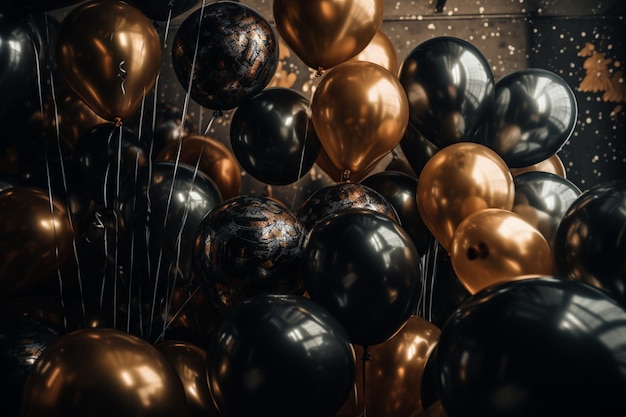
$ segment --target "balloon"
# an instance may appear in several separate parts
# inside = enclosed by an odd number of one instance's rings
[[[309,116],[309,100],[294,90],[278,87],[265,89],[238,107],[233,116],[230,128],[230,141],[233,152],[245,171],[260,181],[272,185],[287,185],[295,182],[304,176],[314,164],[321,148],[320,143]]]
[[[87,415],[95,417],[117,415],[168,416],[188,416],[185,392],[175,369],[165,357],[151,344],[135,336],[113,329],[98,328],[77,330],[59,337],[44,350],[27,380],[24,390],[22,416],[34,416]]]
[[[20,401],[28,375],[41,354],[60,334],[60,330],[48,323],[32,317],[9,317],[3,316],[0,325],[0,367],[3,371],[0,377],[0,388],[3,394],[3,399],[0,403],[0,412],[7,417],[19,416],[21,406]]]
[[[165,341],[156,344],[155,346],[171,363],[174,367],[184,387],[187,400],[189,417],[219,417],[220,415],[212,398],[208,384],[206,369],[207,365],[207,355],[205,350],[190,343],[178,341]]]
[[[491,208],[479,211],[469,216],[459,224],[453,237],[450,249],[450,258],[456,275],[468,291],[473,294],[489,286],[512,280],[523,279],[530,275],[549,275],[555,272],[551,248],[543,235],[521,217],[511,211]]]
[[[599,183],[583,192],[570,206],[562,218],[557,231],[554,244],[554,253],[558,272],[573,279],[579,280],[603,290],[623,306],[626,306],[626,239],[624,235],[626,224],[626,180],[612,180]]]
[[[1,192],[10,188],[20,185],[20,180],[13,175],[7,172],[1,171],[0,169],[0,192]]]
[[[318,166],[323,171],[328,175],[333,182],[342,182],[344,177],[344,171],[337,168],[330,159],[327,153],[323,147],[321,147],[315,162]],[[350,182],[358,183],[370,173],[376,166],[372,166],[361,172],[354,173],[350,173]]]
[[[398,60],[395,45],[383,31],[378,30],[368,45],[364,49],[351,59],[359,61],[368,61],[380,65],[392,73],[396,75],[398,67]]]
[[[211,210],[198,227],[193,250],[193,265],[198,285],[205,294],[208,300],[222,311],[226,311],[254,295],[260,293],[303,294],[303,283],[298,271],[303,251],[303,243],[306,231],[298,218],[283,204],[266,197],[250,196],[239,196],[226,201]]]
[[[408,96],[410,122],[424,137],[438,147],[442,147],[462,141],[468,141],[481,122],[494,97],[494,79],[488,61],[476,47],[464,40],[447,36],[442,36],[429,39],[418,45],[409,53],[401,64],[398,77]]]
[[[581,190],[574,184],[568,180],[555,174],[539,171],[530,171],[514,176],[515,198],[512,211],[517,214],[542,233],[552,248],[554,247],[554,239],[561,220],[571,205],[581,194]]]
[[[436,353],[436,367],[441,387],[441,402],[449,417],[481,416],[491,417],[507,415],[543,417],[559,415],[577,417],[593,415],[614,417],[626,415],[626,405],[622,394],[626,389],[626,360],[623,354],[626,343],[626,311],[599,290],[580,282],[559,277],[541,277],[504,283],[479,292],[460,307],[442,329]]]
[[[558,155],[554,154],[548,158],[535,164],[526,167],[516,168],[510,168],[512,175],[515,177],[520,174],[527,172],[532,172],[537,171],[550,173],[566,178],[567,175],[566,170],[562,161]]]
[[[297,213],[299,219],[305,227],[309,231],[319,222],[329,215],[348,209],[359,208],[371,210],[383,214],[399,224],[400,220],[394,206],[381,194],[377,191],[363,184],[346,182],[328,185],[319,189],[309,196],[302,204]]]
[[[319,303],[330,311],[346,329],[351,343],[366,347],[384,342],[399,330],[409,317],[421,287],[419,279],[421,268],[417,251],[408,234],[395,222],[388,217],[371,210],[355,208],[338,212],[317,223],[309,233],[303,257],[302,270],[306,290],[312,300]]]
[[[131,3],[145,14],[149,18],[158,21],[169,21],[191,9],[199,3],[199,0],[132,0]]]
[[[181,142],[171,142],[162,149],[156,157],[156,161],[178,162],[193,167],[198,166],[198,170],[210,178],[220,190],[223,201],[239,195],[242,181],[240,165],[230,149],[217,140],[206,136],[191,135],[180,139]]]
[[[417,188],[417,199],[419,211],[426,226],[445,249],[449,250],[454,232],[459,223],[471,214],[480,210],[491,208],[512,210],[515,192],[512,176],[504,161],[492,150],[482,145],[470,142],[461,142],[444,147],[427,162],[420,176]]]
[[[425,165],[432,156],[440,150],[440,148],[436,146],[422,135],[410,123],[400,143],[400,146],[404,154],[407,161],[413,170],[417,175],[419,177]]]
[[[416,192],[417,188],[417,180],[409,175],[398,172],[386,171],[370,175],[359,183],[366,186],[380,193],[394,208],[398,216],[400,223],[410,236],[418,251],[421,255],[425,253],[431,240],[432,235],[422,220],[418,209]]]
[[[138,9],[122,1],[95,0],[84,3],[74,8],[61,22],[57,39],[56,55],[59,69],[67,85],[93,109],[96,114],[106,120],[120,122],[133,114],[140,106],[144,97],[154,86],[161,67],[161,47],[159,35],[150,20]]]
[[[421,381],[427,360],[437,343],[440,335],[440,329],[426,320],[416,316],[410,316],[400,330],[388,340],[380,344],[368,347],[368,351],[370,359],[365,361],[360,373],[358,366],[356,381],[361,390],[365,391],[365,404],[367,415],[371,417],[402,416],[413,416],[423,411],[422,401],[420,395]],[[363,352],[361,348],[356,348],[357,356]]]
[[[287,0],[276,0],[273,4],[273,14],[277,29],[280,35],[299,58],[308,66],[316,70],[329,69],[350,59],[366,48],[375,36],[382,25],[384,2],[380,0],[352,0],[342,1],[334,0],[328,1],[317,0],[302,2]]]
[[[333,417],[342,405],[353,385],[355,372],[354,365],[354,351],[345,338],[345,331],[334,317],[316,303],[303,297],[292,295],[258,294],[236,306],[229,317],[212,337],[207,353],[207,373],[211,391],[222,417],[235,417],[257,415],[283,417],[296,415],[304,417]]]
[[[259,13],[249,6],[232,1],[220,1],[206,5],[187,16],[178,29],[173,41],[172,54],[172,64],[177,77],[184,89],[189,90],[191,98],[204,108],[220,111],[235,108],[265,88],[272,78],[278,65],[278,43],[271,26]]]
[[[69,220],[65,203],[57,199],[50,200],[47,192],[36,187],[18,186],[6,190],[0,193],[0,261],[0,298],[4,299],[21,294],[34,292],[64,264],[72,254],[72,244],[74,237],[74,232]]]
[[[362,172],[372,167],[386,155],[400,142],[408,124],[408,101],[400,83],[394,75],[379,65],[363,61],[351,61],[335,67],[323,77],[312,98],[311,107],[313,125],[323,147],[336,168],[345,172],[348,180],[350,172]]]
[[[571,136],[575,127],[578,114],[576,98],[571,88],[561,77],[550,71],[537,68],[526,68],[506,75],[495,84],[495,98],[489,112],[477,134],[477,141],[496,151],[511,168],[526,167],[540,162],[556,154]]]

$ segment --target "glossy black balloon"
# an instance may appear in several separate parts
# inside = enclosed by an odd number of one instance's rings
[[[402,62],[398,77],[406,92],[409,100],[409,121],[420,133],[437,146],[441,147],[462,141],[468,141],[481,122],[494,97],[494,79],[488,62],[481,52],[472,44],[464,40],[447,36],[441,36],[424,41],[412,50]]]
[[[309,231],[321,220],[330,215],[343,210],[355,208],[362,208],[374,211],[382,214],[399,223],[400,219],[393,205],[382,195],[377,191],[363,184],[348,182],[329,184],[321,188],[312,193],[301,205],[297,213],[298,218]]]
[[[564,215],[571,205],[581,194],[581,190],[570,181],[558,175],[540,171],[523,172],[514,177],[515,197],[512,211],[516,213],[542,233],[550,245],[553,248],[557,230]]]
[[[84,189],[93,200],[104,206],[111,207],[120,193],[120,189],[124,187],[126,182],[130,182],[129,186],[132,187],[138,170],[147,164],[148,155],[145,145],[139,141],[136,134],[130,129],[124,126],[117,127],[112,123],[102,123],[93,127],[81,135],[74,149],[72,157],[77,167],[77,175],[82,182]]]
[[[417,176],[418,178],[427,162],[440,148],[427,139],[415,128],[409,124],[402,139],[401,138],[400,146],[404,154],[407,161]]]
[[[605,291],[621,305],[626,307],[626,180],[613,180],[600,183],[585,191],[571,204],[561,221],[555,237],[554,252],[557,268],[560,274],[588,283]]]
[[[227,311],[249,298],[260,293],[303,294],[303,285],[299,270],[305,236],[305,228],[293,212],[281,203],[267,197],[245,195],[231,198],[213,209],[202,221],[198,227],[193,250],[193,267],[198,285],[213,304],[221,311]]]
[[[424,223],[418,210],[416,193],[417,189],[417,180],[409,175],[400,172],[384,171],[369,176],[362,180],[360,184],[367,186],[380,193],[395,209],[402,227],[407,231],[420,254],[424,254],[428,247],[432,239],[432,235]]]
[[[368,346],[384,342],[397,332],[410,315],[421,287],[420,276],[421,267],[418,253],[407,232],[387,216],[370,210],[354,208],[336,213],[315,224],[308,237],[302,267],[305,287],[311,299],[319,303],[330,311],[345,328],[352,344]]]
[[[39,356],[47,347],[51,343],[59,337],[61,330],[42,320],[32,317],[2,317],[0,324],[0,370],[0,389],[4,398],[0,403],[0,414],[5,417],[20,417],[21,403],[21,398],[27,378]]]
[[[307,173],[314,164],[321,149],[321,145],[309,116],[310,101],[295,90],[279,87],[266,89],[239,106],[233,116],[230,129],[230,142],[234,154],[244,170],[261,182],[273,185],[285,185],[295,182]]]
[[[476,135],[475,140],[495,150],[511,168],[527,167],[545,160],[557,153],[570,137],[575,127],[578,114],[576,98],[572,89],[560,76],[548,70],[537,68],[527,68],[507,74],[495,83],[495,97],[491,107]]]
[[[345,338],[345,331],[334,317],[318,304],[304,297],[288,295],[259,294],[236,306],[231,315],[216,331],[207,350],[207,373],[212,394],[223,417],[239,417],[255,415],[282,417],[298,415],[304,417],[333,417],[343,404],[354,384],[355,370],[354,351]]]
[[[144,13],[150,19],[158,21],[167,21],[176,17],[190,10],[200,2],[200,0],[132,0],[130,3],[132,4]]]
[[[460,307],[442,329],[436,352],[436,371],[439,376],[441,401],[449,417],[482,416],[487,417],[518,416],[551,417],[556,415],[573,417],[594,416],[616,417],[626,415],[626,403],[622,394],[626,391],[626,311],[600,290],[578,281],[555,277],[538,277],[504,283],[478,292]]]
[[[190,97],[204,108],[220,111],[235,108],[265,88],[272,78],[278,66],[278,42],[271,26],[259,13],[249,6],[232,1],[218,1],[198,9],[184,19],[174,36],[172,48],[172,64],[177,77],[184,89],[187,90],[191,79]]]

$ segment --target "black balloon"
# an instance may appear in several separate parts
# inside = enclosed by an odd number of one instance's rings
[[[400,172],[384,171],[367,177],[360,182],[363,185],[367,186],[380,193],[395,209],[402,227],[407,231],[420,254],[424,254],[428,247],[432,239],[432,235],[424,223],[419,212],[417,205],[417,180],[409,175]]]
[[[8,0],[8,7],[12,7],[24,14],[31,13],[38,13],[50,11],[71,6],[80,2],[82,0]]]
[[[200,0],[133,0],[129,2],[140,10],[149,18],[158,21],[167,21],[176,17],[191,9],[198,4]]]
[[[511,168],[527,167],[545,160],[557,153],[570,137],[575,127],[578,114],[576,98],[570,86],[558,75],[548,70],[536,68],[526,68],[506,75],[495,83],[495,97],[489,111],[475,137],[476,141],[485,145],[496,151]]]
[[[519,416],[547,417],[560,416],[578,417],[589,416],[617,417],[626,415],[626,405],[623,394],[626,387],[626,311],[600,290],[580,282],[558,277],[539,277],[507,282],[481,291],[474,295],[457,310],[443,328],[436,351],[436,371],[439,376],[441,401],[449,417],[481,416],[486,417]]]
[[[425,165],[432,156],[439,151],[440,148],[427,139],[415,128],[410,124],[409,124],[401,141],[400,146],[404,154],[407,161],[417,176],[418,179]]]
[[[1,171],[0,169],[0,192],[13,187],[20,185],[20,180],[13,175],[7,172]]]
[[[193,12],[181,24],[173,40],[172,53],[172,64],[177,77],[184,89],[187,90],[191,82],[190,95],[192,99],[205,108],[220,111],[235,108],[265,88],[272,78],[278,66],[278,43],[271,26],[260,14],[250,7],[233,1],[219,1],[207,5]]]
[[[354,384],[355,370],[354,351],[345,338],[345,331],[335,318],[317,303],[303,297],[292,295],[259,294],[236,306],[232,314],[215,333],[207,350],[207,373],[211,391],[219,410],[224,417],[239,417],[256,415],[282,417],[298,415],[304,417],[333,417],[343,404]]]
[[[293,183],[306,174],[314,164],[321,149],[321,145],[309,116],[310,101],[298,92],[287,88],[275,87],[266,89],[239,106],[233,116],[230,129],[230,141],[233,152],[243,169],[260,181],[272,185],[284,185]]]
[[[427,139],[437,146],[441,147],[470,139],[475,130],[480,124],[494,96],[494,79],[488,62],[481,52],[469,42],[454,37],[442,36],[427,40],[415,47],[402,62],[398,77],[406,92],[409,100],[409,121]]]
[[[306,290],[311,299],[319,303],[329,310],[347,330],[351,343],[367,347],[384,342],[397,332],[410,316],[421,287],[420,278],[421,267],[418,253],[408,234],[395,222],[388,217],[371,210],[354,208],[335,213],[315,225],[309,234],[303,259],[302,271]]]
[[[555,239],[554,252],[558,272],[573,279],[580,280],[603,290],[621,305],[626,307],[626,180],[613,180],[600,183],[585,191],[573,202],[561,220]]]
[[[394,206],[382,195],[377,191],[363,184],[348,182],[329,184],[317,190],[308,197],[302,204],[297,212],[297,216],[304,225],[307,230],[311,230],[319,221],[330,215],[343,210],[355,208],[362,208],[374,211],[382,214],[399,223],[400,220]]]
[[[213,209],[202,221],[198,227],[193,252],[193,268],[198,285],[206,295],[208,300],[221,311],[227,311],[247,299],[259,293],[303,294],[303,283],[299,271],[306,231],[299,219],[286,206],[268,197],[248,196],[240,196],[229,199]]]

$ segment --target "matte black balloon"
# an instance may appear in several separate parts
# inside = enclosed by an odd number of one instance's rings
[[[514,177],[515,197],[512,211],[518,214],[525,220],[540,231],[550,245],[554,248],[554,240],[562,218],[571,205],[581,195],[581,190],[570,181],[558,175],[540,171],[532,171],[519,174]]]
[[[270,198],[254,196],[238,196],[230,199],[211,210],[198,227],[193,252],[193,266],[197,283],[209,300],[221,311],[228,311],[245,300],[259,293],[303,294],[303,283],[299,271],[306,231],[299,219],[284,205]]]
[[[39,356],[49,344],[59,337],[61,331],[49,323],[33,317],[3,317],[0,326],[0,370],[0,389],[4,398],[0,403],[0,414],[5,417],[20,417],[21,403],[21,398],[27,378]]]
[[[555,237],[554,252],[558,272],[573,279],[580,280],[603,290],[621,305],[626,307],[626,180],[613,180],[600,183],[585,191],[571,204],[561,221]]]
[[[409,124],[401,141],[400,146],[404,154],[407,161],[419,179],[421,173],[424,166],[428,161],[440,148],[427,139],[415,128]]]
[[[129,2],[140,10],[149,18],[158,21],[167,21],[176,17],[191,9],[199,3],[199,0],[133,0]]]
[[[494,97],[494,79],[488,62],[481,52],[473,45],[465,40],[446,36],[442,36],[427,40],[415,47],[402,62],[398,77],[406,92],[409,100],[409,119],[411,124],[430,141],[437,146],[441,147],[462,141],[468,141],[481,122]]]
[[[335,213],[315,225],[308,236],[302,267],[305,287],[311,299],[319,303],[330,311],[347,330],[351,343],[363,346],[379,344],[390,338],[406,321],[410,315],[421,287],[420,276],[421,267],[418,253],[407,232],[388,217],[371,210],[354,208]]]
[[[314,129],[309,113],[310,104],[308,99],[293,89],[275,87],[266,89],[239,106],[233,116],[230,129],[230,142],[235,156],[245,171],[260,181],[272,185],[285,185],[295,182],[306,174],[314,164],[321,149],[321,144]]]
[[[578,281],[557,277],[542,276],[495,285],[475,294],[457,310],[443,328],[436,351],[436,366],[441,386],[440,393],[441,401],[449,417],[481,416],[486,417],[519,416],[547,417],[560,416],[580,417],[591,416],[617,417],[626,415],[626,403],[623,395],[626,390],[626,310],[600,290]]]
[[[233,1],[219,1],[207,5],[193,12],[182,22],[175,35],[172,48],[172,64],[177,77],[184,89],[187,90],[191,79],[190,97],[204,108],[220,111],[235,108],[265,88],[272,78],[278,66],[278,43],[271,26],[260,14],[250,7]]]
[[[294,295],[259,294],[236,306],[231,315],[214,334],[207,350],[207,373],[213,397],[223,417],[240,417],[253,415],[283,417],[298,415],[304,417],[333,417],[343,404],[354,384],[355,372],[355,362],[354,351],[346,339],[345,331],[337,320],[317,303],[306,298]]]
[[[363,184],[347,182],[341,182],[328,185],[317,190],[304,201],[298,210],[297,215],[300,220],[309,231],[321,220],[330,215],[343,210],[355,208],[362,208],[374,211],[382,214],[399,223],[400,220],[395,208],[387,199],[377,191]]]
[[[570,137],[576,125],[578,113],[576,98],[572,89],[560,76],[548,70],[537,68],[527,68],[507,74],[495,83],[495,97],[489,111],[475,137],[476,141],[485,145],[496,151],[511,168],[527,167],[545,160],[557,153]]]
[[[380,193],[395,209],[402,227],[407,231],[420,254],[424,254],[432,238],[432,235],[424,223],[419,212],[417,205],[417,180],[409,175],[398,172],[385,171],[371,175],[360,182],[363,185],[367,186]]]

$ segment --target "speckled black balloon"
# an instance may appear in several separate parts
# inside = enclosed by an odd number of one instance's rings
[[[265,18],[249,6],[235,2],[222,1],[209,4],[193,12],[181,24],[174,38],[172,50],[172,62],[174,70],[184,89],[188,89],[190,77],[193,71],[190,94],[191,98],[205,108],[215,110],[228,110],[236,107],[265,88],[272,78],[277,68],[279,56],[278,43],[272,28]]]
[[[288,294],[303,294],[303,281],[299,273],[299,265],[303,252],[303,243],[306,235],[304,227],[295,215],[283,204],[268,197],[248,196],[239,196],[226,201],[212,210],[204,219],[198,229],[194,246],[193,263],[197,284],[212,303],[220,309],[227,310],[254,295],[261,293]]]

